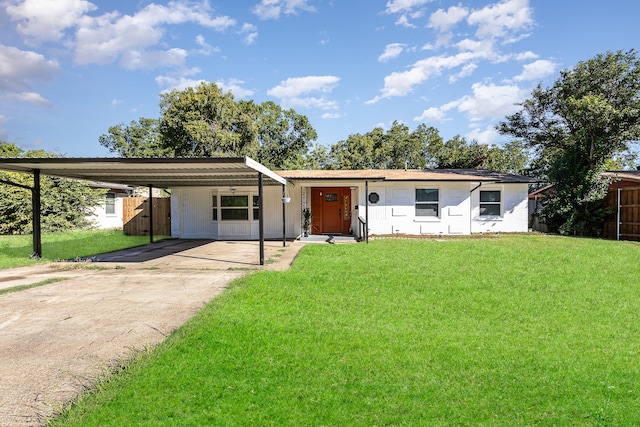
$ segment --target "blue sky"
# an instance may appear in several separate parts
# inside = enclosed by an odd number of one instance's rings
[[[307,116],[319,135],[317,143],[329,146],[355,133],[365,133],[380,125],[387,130],[396,119],[413,129],[421,123],[438,128],[446,140],[458,134],[485,143],[503,144],[508,138],[495,134],[494,125],[515,110],[537,84],[551,85],[560,71],[606,51],[627,50],[639,46],[640,2],[629,0],[501,0],[258,0],[158,1],[136,0],[0,0],[0,139],[15,143],[23,149],[44,149],[72,157],[99,157],[112,155],[97,142],[110,126],[144,117],[159,118],[158,93],[203,82],[215,82],[238,99],[271,100]]]

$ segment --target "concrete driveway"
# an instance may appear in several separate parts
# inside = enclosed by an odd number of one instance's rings
[[[221,242],[173,240],[134,249],[97,256],[89,262],[59,263],[0,271],[0,289],[37,283],[47,279],[63,279],[57,282],[0,296],[0,427],[41,425],[117,362],[131,356],[133,351],[156,345],[187,320],[219,293],[234,279],[248,272],[264,269],[284,270],[288,268],[302,245],[298,242],[288,243],[284,249],[281,242],[265,242],[265,266],[259,266],[258,242]]]

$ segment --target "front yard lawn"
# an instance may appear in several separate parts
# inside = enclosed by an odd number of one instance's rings
[[[77,230],[60,233],[46,233],[42,235],[42,261],[56,261],[90,256],[146,244],[150,241],[148,236],[125,236],[121,230]],[[37,264],[39,261],[28,258],[33,251],[32,235],[0,235],[0,269]],[[160,240],[167,237],[159,237],[153,240]]]
[[[56,426],[171,426],[526,426],[619,426],[640,425],[640,244],[536,235],[472,239],[422,240],[376,240],[369,244],[306,246],[289,272],[260,272],[241,279],[154,350],[131,363],[127,370],[103,383],[52,424]]]

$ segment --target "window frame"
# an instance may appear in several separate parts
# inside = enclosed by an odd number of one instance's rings
[[[105,195],[105,215],[110,216],[116,216],[116,194],[113,192],[107,192]]]
[[[254,193],[249,192],[240,194],[228,193],[212,194],[212,212],[213,221],[222,222],[227,222],[236,221],[240,222],[251,221],[259,221],[259,196]],[[234,205],[224,206],[226,198],[246,198],[246,206]],[[246,218],[224,218],[232,211],[238,213],[242,211],[246,212]]]
[[[480,190],[479,195],[478,203],[479,211],[479,218],[502,218],[502,195],[503,191],[500,189],[486,189],[484,190]],[[491,200],[487,201],[483,201],[483,193],[498,193],[498,201]],[[492,207],[496,206],[498,207],[498,213],[483,214],[483,208]]]
[[[440,219],[441,215],[440,187],[416,187],[414,193],[414,214],[415,218],[424,220],[432,218],[435,219]],[[423,191],[435,191],[436,196],[436,200],[418,200],[418,192],[422,190]],[[418,214],[419,205],[424,207],[427,205],[435,205],[435,215],[428,215]]]

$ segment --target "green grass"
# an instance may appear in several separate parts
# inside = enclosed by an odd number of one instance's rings
[[[62,233],[42,234],[42,246],[43,256],[42,261],[53,261],[86,257],[98,254],[131,247],[143,245],[149,243],[149,236],[125,236],[122,231],[106,230],[79,230]],[[39,262],[28,257],[32,252],[32,235],[2,235],[0,239],[0,269],[21,266],[32,265]],[[160,240],[164,237],[158,237],[154,240]]]
[[[621,426],[640,425],[640,321],[639,244],[537,235],[439,241],[384,240],[358,245],[322,245],[305,247],[289,272],[261,272],[241,279],[153,351],[87,396],[54,422],[53,426],[170,426]]]
[[[55,283],[66,280],[68,278],[56,277],[31,284],[14,286],[12,287],[0,289],[0,296],[7,294],[18,292],[29,289],[50,284]]]

